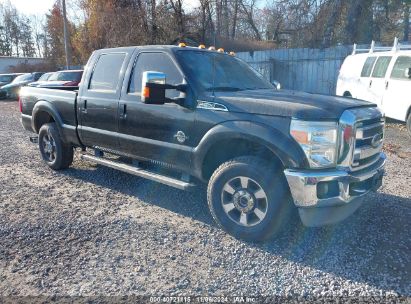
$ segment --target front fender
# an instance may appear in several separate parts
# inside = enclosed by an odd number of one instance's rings
[[[304,153],[300,146],[295,142],[293,138],[274,128],[264,124],[248,121],[228,121],[215,126],[207,132],[193,152],[193,163],[194,171],[197,176],[202,176],[202,164],[207,154],[214,145],[222,140],[235,139],[243,139],[263,145],[275,154],[280,160],[285,168],[304,168],[308,166],[308,162]]]

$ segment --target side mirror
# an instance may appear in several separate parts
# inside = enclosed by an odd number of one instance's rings
[[[405,77],[407,78],[411,78],[411,68],[406,68],[404,74]]]
[[[166,84],[166,74],[161,72],[149,71],[144,71],[142,79],[142,88],[141,99],[143,103],[150,104],[156,104],[160,105],[165,103],[169,103],[173,102],[181,105],[184,104],[184,98],[171,99],[166,97],[166,90],[171,89],[176,90],[182,92],[186,92],[187,88],[187,84],[182,84],[176,85]]]
[[[271,84],[276,87],[277,90],[280,90],[281,89],[281,85],[280,82],[279,82],[275,80],[274,80],[270,82],[272,83]]]
[[[164,104],[166,101],[165,93],[166,75],[165,73],[153,71],[144,71],[142,79],[142,87],[141,98],[142,102],[149,104]]]

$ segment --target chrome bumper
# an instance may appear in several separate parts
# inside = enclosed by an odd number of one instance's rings
[[[352,172],[341,170],[320,170],[322,171],[306,170],[300,171],[288,169],[284,171],[286,176],[294,203],[299,208],[300,216],[304,224],[308,226],[319,226],[339,221],[345,218],[355,211],[360,204],[361,198],[369,192],[377,189],[381,186],[386,158],[384,153],[380,153],[380,157],[378,161],[372,165],[358,172]],[[340,215],[332,216],[325,210],[332,208],[337,208],[340,207]],[[352,209],[355,204],[355,209],[346,216],[342,216],[348,209]],[[302,214],[310,214],[309,219],[305,218]],[[315,213],[314,210],[324,209]],[[325,213],[320,216],[317,213]]]

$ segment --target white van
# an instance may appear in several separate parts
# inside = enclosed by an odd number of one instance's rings
[[[383,111],[387,117],[406,122],[408,130],[411,135],[411,46],[401,46],[396,38],[393,48],[379,47],[375,47],[374,41],[369,49],[357,49],[355,44],[353,54],[347,57],[341,67],[337,83],[336,95],[350,97],[369,101],[378,105]]]

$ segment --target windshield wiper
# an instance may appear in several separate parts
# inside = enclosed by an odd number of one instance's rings
[[[221,91],[232,92],[244,90],[242,88],[226,86],[219,86],[217,87],[212,87],[206,88],[206,91]]]

